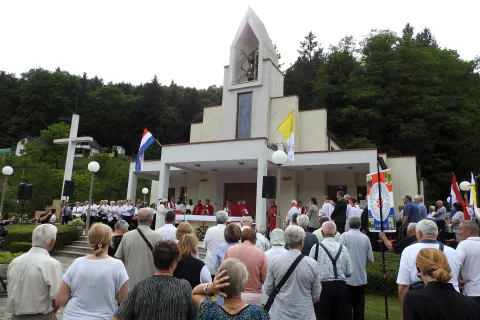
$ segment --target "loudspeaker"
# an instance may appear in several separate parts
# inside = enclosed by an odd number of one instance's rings
[[[32,184],[20,183],[18,190],[17,199],[20,200],[31,200],[32,198],[33,190],[33,186]]]
[[[276,197],[276,185],[277,181],[275,176],[264,176],[263,179],[262,198],[271,199],[275,199]]]
[[[74,185],[73,181],[66,180],[64,183],[63,192],[63,196],[70,198],[74,197],[73,196],[74,190]]]

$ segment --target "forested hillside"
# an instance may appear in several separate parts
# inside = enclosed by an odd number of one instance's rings
[[[461,59],[456,51],[439,46],[429,28],[416,33],[413,27],[407,24],[399,36],[390,30],[373,31],[357,43],[352,37],[343,37],[336,46],[325,49],[311,31],[301,43],[297,61],[285,70],[285,95],[298,94],[301,109],[328,108],[328,128],[350,148],[377,146],[380,151],[396,156],[416,155],[422,174],[428,181],[428,198],[446,197],[452,172],[456,172],[460,179],[466,179],[470,171],[480,174],[480,125],[480,79],[479,72],[480,60],[466,61]],[[15,75],[0,71],[0,147],[11,147],[24,135],[38,136],[47,126],[70,119],[72,112],[80,114],[80,134],[93,136],[101,146],[123,145],[129,154],[136,152],[143,128],[147,127],[164,144],[188,141],[191,122],[201,119],[203,107],[221,104],[222,88],[215,86],[204,89],[186,88],[173,82],[169,85],[160,84],[156,76],[148,82],[138,85],[123,83],[104,83],[101,78],[73,75],[59,68],[54,71],[33,69],[20,75]],[[147,158],[158,157],[160,149],[156,145],[147,154]]]

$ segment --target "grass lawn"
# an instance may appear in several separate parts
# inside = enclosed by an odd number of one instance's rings
[[[376,295],[366,294],[365,317],[366,320],[372,320],[385,319],[385,306],[384,297],[380,295]],[[388,297],[388,311],[389,319],[400,319],[400,307],[399,303],[398,298]]]

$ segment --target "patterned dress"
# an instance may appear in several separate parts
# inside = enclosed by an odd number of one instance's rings
[[[249,305],[243,309],[238,313],[234,315],[230,314],[221,307],[215,303],[211,300],[207,298],[201,304],[199,310],[199,319],[202,320],[269,320],[270,318],[268,314],[261,307],[253,305]]]

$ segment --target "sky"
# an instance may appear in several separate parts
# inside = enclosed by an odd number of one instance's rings
[[[178,85],[201,88],[223,84],[223,67],[229,63],[230,46],[249,4],[265,25],[270,37],[280,51],[285,68],[296,60],[299,43],[309,31],[313,31],[324,48],[337,44],[342,37],[350,35],[359,41],[373,29],[388,29],[400,33],[407,22],[411,23],[417,32],[428,26],[441,46],[457,50],[462,59],[471,59],[480,54],[480,23],[478,19],[480,4],[478,0],[437,1],[427,0],[404,0],[400,1],[362,0],[312,1],[308,0],[286,1],[252,0],[248,1],[180,0],[131,0],[127,1],[119,0],[29,0],[0,0],[0,69],[17,75],[37,67],[53,70],[58,67],[71,73],[80,75],[86,72],[89,77],[99,76],[106,82],[126,82],[138,84],[150,81],[156,74],[162,84],[169,84],[173,79]]]

